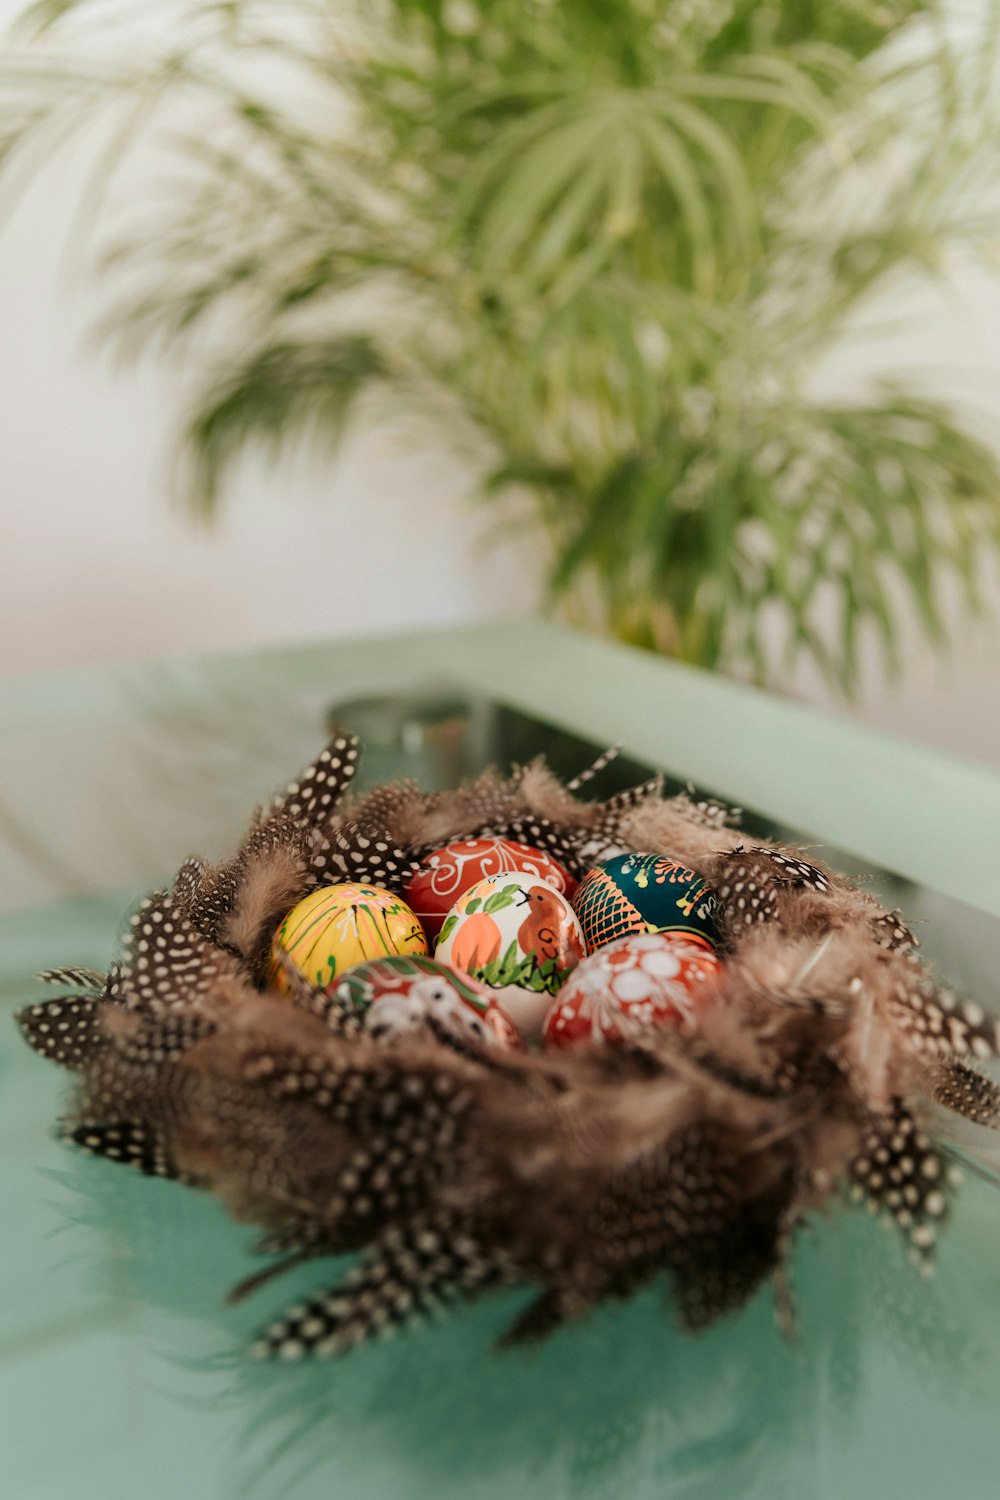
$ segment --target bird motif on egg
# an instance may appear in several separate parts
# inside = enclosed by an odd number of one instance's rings
[[[480,881],[458,899],[443,923],[435,957],[446,964],[463,970],[483,983],[498,988],[512,986],[554,994],[586,951],[582,931],[570,903],[560,891],[520,872],[508,872]]]
[[[635,1040],[651,1027],[693,1029],[699,1013],[710,998],[722,965],[710,944],[696,933],[632,933],[596,950],[578,965],[551,1007],[542,1030],[545,1046],[563,1047],[579,1043],[618,1043]]]
[[[655,854],[627,853],[608,860],[586,873],[572,901],[590,953],[630,933],[677,932],[699,937],[714,947],[718,941],[719,901],[713,889],[700,874],[669,857]]]
[[[361,1018],[363,1031],[377,1039],[392,1039],[424,1032],[439,1039],[485,1047],[523,1048],[519,1031],[489,988],[431,958],[412,954],[373,960],[351,968],[332,992],[334,1000],[349,1003]]]
[[[428,944],[423,929],[410,907],[397,895],[386,889],[361,883],[346,882],[319,889],[300,901],[285,918],[273,937],[268,974],[269,983],[280,992],[287,992],[289,986],[282,965],[289,960],[311,983],[331,994],[345,970],[366,960],[397,954],[428,954]]]

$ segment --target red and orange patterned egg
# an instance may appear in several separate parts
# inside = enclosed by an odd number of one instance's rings
[[[581,929],[569,902],[558,890],[527,875],[512,873],[491,877],[477,883],[458,900],[444,920],[435,956],[447,965],[464,971],[496,989],[511,986],[554,994],[585,951]]]
[[[398,954],[428,954],[426,935],[411,909],[401,898],[388,890],[362,883],[342,883],[317,890],[298,903],[279,926],[272,943],[268,981],[283,993],[289,988],[282,969],[282,954],[311,982],[331,994],[346,969],[372,958]]]
[[[718,937],[717,918],[719,903],[714,891],[700,874],[671,858],[655,854],[629,853],[609,859],[587,873],[580,883],[573,901],[590,953],[628,934],[672,931],[697,935],[714,945]]]
[[[578,965],[550,1008],[543,1030],[543,1040],[547,1046],[561,1047],[579,1043],[621,1042],[636,1038],[651,1027],[694,1027],[699,1010],[707,1003],[722,966],[711,945],[699,935],[683,933],[643,934],[627,935],[598,950]]]
[[[546,852],[522,843],[497,837],[482,837],[451,842],[427,855],[406,889],[407,899],[421,922],[430,940],[436,939],[447,914],[460,897],[481,880],[507,872],[515,872],[534,877],[571,899],[577,883],[567,870]]]
[[[441,1040],[452,1039],[484,1047],[523,1048],[523,1042],[517,1027],[499,1004],[489,988],[427,956],[401,955],[366,962],[349,969],[335,989],[335,999],[349,1002],[360,1015],[365,1032],[384,1040],[424,1032]]]

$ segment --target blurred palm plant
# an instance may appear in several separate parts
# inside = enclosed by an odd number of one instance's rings
[[[337,441],[361,397],[380,391],[429,418],[473,457],[483,497],[506,502],[503,524],[543,526],[554,593],[625,637],[699,663],[771,681],[803,652],[842,690],[855,688],[863,646],[875,640],[893,666],[899,622],[909,608],[938,643],[955,627],[944,602],[949,590],[975,610],[982,562],[1000,548],[1000,470],[996,456],[941,403],[902,389],[877,388],[852,405],[818,397],[813,374],[872,298],[913,268],[936,272],[954,248],[994,251],[997,223],[987,206],[1000,169],[995,103],[995,27],[991,2],[970,54],[928,4],[905,0],[471,0],[170,0],[151,17],[138,0],[42,0],[28,11],[5,61],[0,147],[9,167],[63,139],[91,112],[113,112],[102,180],[137,135],[167,148],[166,196],[103,252],[120,288],[107,323],[130,349],[187,339],[208,369],[183,439],[186,496],[205,514],[217,505],[225,472],[249,444],[275,449],[293,433]],[[127,45],[109,53],[115,27]]]

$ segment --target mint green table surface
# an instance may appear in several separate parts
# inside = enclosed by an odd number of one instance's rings
[[[490,1343],[523,1294],[509,1294],[339,1363],[302,1368],[249,1366],[241,1352],[253,1328],[332,1269],[317,1263],[234,1309],[224,1305],[226,1288],[250,1269],[250,1233],[198,1194],[74,1156],[51,1138],[66,1077],[27,1051],[7,1015],[35,993],[30,975],[60,961],[105,967],[127,907],[192,852],[221,853],[251,810],[316,751],[330,704],[365,693],[421,690],[438,684],[473,690],[598,745],[621,740],[630,754],[784,824],[852,870],[882,868],[875,889],[921,919],[925,949],[984,1004],[996,1009],[1000,984],[1000,778],[991,772],[604,642],[527,621],[471,629],[37,676],[0,684],[0,1427],[0,1495],[16,1500],[225,1500],[245,1496],[370,1500],[466,1497],[730,1497],[961,1500],[1000,1493],[1000,1188],[976,1175],[967,1181],[932,1284],[917,1279],[891,1236],[866,1216],[838,1214],[814,1227],[795,1254],[802,1334],[790,1345],[774,1330],[769,1296],[695,1341],[677,1333],[659,1287],[526,1353],[493,1355]]]

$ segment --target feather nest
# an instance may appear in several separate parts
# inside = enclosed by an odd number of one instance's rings
[[[31,1046],[79,1075],[78,1099],[66,1135],[85,1150],[218,1193],[236,1216],[268,1230],[262,1249],[297,1260],[354,1249],[364,1252],[347,1281],[293,1309],[261,1335],[256,1352],[285,1358],[341,1352],[446,1300],[517,1282],[535,1283],[539,1295],[506,1336],[513,1341],[540,1337],[604,1299],[624,1296],[661,1272],[670,1277],[683,1321],[697,1329],[740,1304],[773,1275],[783,1318],[790,1317],[785,1265],[796,1228],[840,1191],[893,1217],[918,1263],[927,1267],[954,1188],[925,1124],[933,1109],[989,1126],[1000,1121],[1000,1091],[974,1065],[998,1053],[997,1023],[934,984],[903,922],[826,867],[767,840],[748,845],[721,804],[664,797],[657,781],[603,803],[581,801],[558,782],[541,762],[435,795],[404,781],[345,801],[359,747],[341,733],[267,811],[258,814],[237,854],[213,867],[195,858],[137,912],[122,958],[106,978],[76,968],[48,972],[48,982],[85,989],[25,1007],[18,1020]],[[721,899],[726,964],[694,1032],[649,1032],[628,1047],[530,1055],[458,1051],[427,1037],[375,1041],[301,977],[283,997],[264,988],[269,938],[283,912],[311,890],[340,878],[369,880],[401,892],[421,853],[450,839],[487,832],[546,847],[578,874],[620,848],[669,853],[709,879]]]

